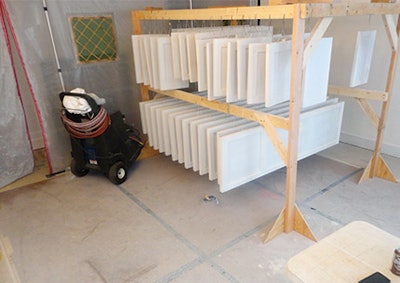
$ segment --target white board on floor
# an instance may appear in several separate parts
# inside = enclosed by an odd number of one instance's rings
[[[355,87],[367,83],[369,75],[372,59],[375,42],[376,36],[376,30],[369,31],[360,31],[357,33],[357,37],[353,61],[350,83],[350,87]]]

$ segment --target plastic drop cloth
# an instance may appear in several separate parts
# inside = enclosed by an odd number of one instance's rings
[[[21,103],[18,97],[17,89],[11,62],[6,43],[3,29],[0,27],[0,98],[1,96],[0,110],[0,188],[32,172],[34,164],[34,162],[27,131],[25,120]]]
[[[140,93],[139,88],[135,81],[131,40],[132,29],[131,16],[131,10],[143,10],[146,6],[160,7],[167,9],[189,8],[189,1],[183,0],[148,0],[144,1],[110,0],[85,0],[81,1],[59,0],[47,0],[47,6],[52,29],[64,80],[66,91],[79,87],[106,99],[105,109],[110,113],[119,110],[126,116],[126,122],[140,128],[140,118],[139,109]],[[59,118],[59,110],[61,106],[58,96],[62,90],[57,71],[56,61],[54,55],[44,12],[42,0],[5,0],[24,60],[28,76],[40,113],[45,138],[44,142],[48,154],[50,173],[54,173],[65,169],[69,164],[71,159],[69,137]],[[103,62],[84,64],[78,62],[73,39],[70,17],[112,15],[117,50],[117,60],[110,62]],[[207,0],[207,6],[226,5],[226,1],[218,0]],[[158,32],[159,23],[147,24],[148,28],[144,32]],[[200,7],[204,0],[194,0],[193,7]],[[240,2],[246,5],[249,1],[234,1],[235,5]]]
[[[130,10],[143,9],[147,6],[154,6],[165,7],[164,1],[133,1],[117,0],[99,1],[95,0],[73,1],[47,0],[47,5],[53,33],[64,80],[66,91],[79,87],[106,99],[105,109],[110,113],[119,110],[125,115],[128,123],[140,126],[138,103],[140,96],[138,86],[134,81],[131,39],[132,28]],[[7,6],[24,62],[29,81],[32,87],[33,95],[37,102],[44,132],[44,142],[48,155],[50,173],[55,173],[63,170],[69,166],[71,160],[69,136],[62,124],[60,117],[61,102],[58,96],[62,89],[58,75],[56,62],[44,12],[42,0],[21,1],[17,0],[6,0]],[[103,62],[84,64],[78,62],[69,18],[73,16],[89,16],[103,15],[111,15],[113,19],[114,30],[117,48],[117,60],[110,62]]]

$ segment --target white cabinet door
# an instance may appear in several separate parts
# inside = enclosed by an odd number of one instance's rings
[[[376,29],[371,31],[362,31],[358,32],[354,55],[353,63],[350,82],[350,87],[355,87],[367,83],[369,75],[373,53],[375,43],[376,33]]]
[[[225,192],[264,175],[283,167],[284,163],[280,158],[261,126],[223,136],[217,136],[218,160],[218,181],[220,185],[220,191]],[[334,102],[328,102],[325,106],[319,107],[300,114],[300,120],[299,147],[298,160],[309,156],[338,143],[340,134],[341,125],[343,110],[343,102],[338,103]],[[287,131],[279,130],[279,134],[283,141],[287,141]]]
[[[158,76],[158,88],[161,90],[169,90],[185,88],[189,87],[189,81],[175,78],[174,75],[172,54],[171,39],[170,37],[158,37],[157,40],[157,46],[158,72],[156,72],[156,76]]]

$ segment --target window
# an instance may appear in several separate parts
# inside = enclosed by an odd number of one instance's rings
[[[70,19],[79,62],[83,63],[87,63],[103,61],[114,61],[117,56],[114,32],[112,18],[111,16],[86,16],[82,17],[73,17]]]

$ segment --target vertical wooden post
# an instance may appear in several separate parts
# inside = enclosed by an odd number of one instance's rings
[[[301,18],[301,5],[294,3],[293,28],[292,34],[291,75],[290,99],[289,112],[288,147],[286,178],[286,193],[285,206],[272,228],[269,232],[264,241],[266,242],[283,232],[287,233],[295,231],[313,240],[316,240],[308,226],[296,204],[297,162],[298,164],[298,146],[300,122],[300,113],[302,106],[304,87],[304,57],[305,41],[304,37],[305,29],[305,19]]]
[[[292,59],[290,96],[289,115],[288,146],[288,161],[286,181],[286,197],[284,221],[284,231],[287,233],[294,230],[295,206],[296,191],[297,171],[298,140],[299,136],[299,123],[303,92],[303,78],[304,70],[303,65],[305,20],[300,17],[300,10],[299,5],[294,5],[293,29],[292,38]]]
[[[393,87],[396,74],[396,70],[398,61],[398,55],[400,47],[400,16],[397,22],[396,32],[397,36],[396,48],[392,47],[392,51],[387,79],[386,84],[385,90],[388,94],[387,100],[382,102],[381,114],[379,118],[376,141],[372,158],[370,162],[364,172],[359,182],[361,182],[368,178],[378,177],[392,181],[397,183],[397,180],[384,161],[381,155],[381,149],[383,141],[384,131],[386,124],[390,103],[393,92]],[[389,38],[389,41],[395,40],[393,38]],[[390,37],[390,34],[387,35]]]

